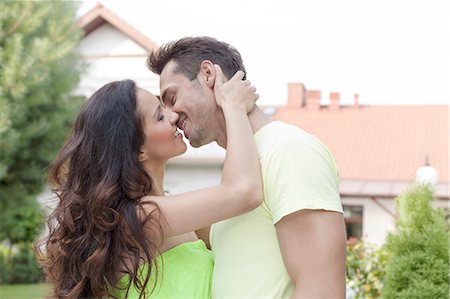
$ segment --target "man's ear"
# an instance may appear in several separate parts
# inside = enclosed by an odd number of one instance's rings
[[[208,87],[213,88],[214,88],[214,84],[216,75],[214,65],[210,60],[203,60],[200,65],[199,80],[203,80]]]

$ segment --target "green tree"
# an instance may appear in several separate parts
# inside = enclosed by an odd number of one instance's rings
[[[384,285],[382,292],[382,297],[388,299],[425,299],[429,298],[438,299],[449,298],[449,242],[448,227],[443,209],[432,209],[433,194],[432,189],[427,185],[414,185],[409,191],[396,199],[396,205],[398,216],[396,223],[396,232],[388,236],[386,244],[388,255]]]
[[[68,132],[68,127],[81,100],[70,95],[79,82],[81,65],[74,50],[83,34],[76,26],[76,8],[72,1],[19,1],[1,0],[0,5],[0,220],[0,240],[8,239],[13,245],[18,242],[34,240],[42,227],[42,218],[39,205],[36,200],[36,195],[40,193],[45,185],[46,170]]]

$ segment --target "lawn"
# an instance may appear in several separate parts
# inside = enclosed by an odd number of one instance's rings
[[[11,299],[35,299],[39,298],[40,299],[44,298],[47,294],[49,290],[49,286],[45,284],[17,284],[13,285],[0,285],[0,298]]]

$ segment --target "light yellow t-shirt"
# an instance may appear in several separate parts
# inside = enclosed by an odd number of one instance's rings
[[[293,294],[294,286],[284,266],[274,225],[284,216],[302,209],[321,209],[342,212],[338,184],[338,172],[333,157],[321,141],[297,127],[276,121],[268,124],[255,133],[255,139],[260,159],[264,188],[264,202],[260,207],[248,213],[216,223],[212,227],[210,236],[215,263],[212,288],[213,298],[288,298]]]

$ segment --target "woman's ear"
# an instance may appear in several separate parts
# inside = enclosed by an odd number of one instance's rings
[[[207,60],[203,60],[201,63],[200,68],[199,79],[204,81],[207,86],[211,88],[214,88],[214,84],[216,75],[215,72],[214,65],[211,61]]]
[[[143,162],[147,160],[148,158],[148,156],[145,150],[141,149],[139,154],[138,157],[139,162]]]

